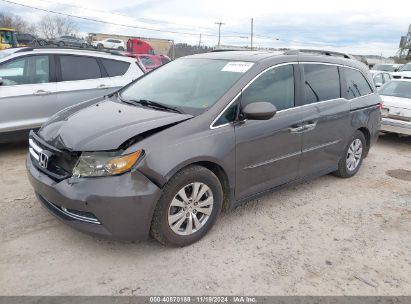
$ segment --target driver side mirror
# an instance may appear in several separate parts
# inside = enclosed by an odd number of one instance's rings
[[[277,108],[272,104],[268,102],[254,102],[245,106],[242,110],[243,117],[244,119],[255,120],[268,120],[272,118],[276,113],[277,112]]]

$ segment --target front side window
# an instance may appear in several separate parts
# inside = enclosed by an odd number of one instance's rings
[[[382,74],[379,74],[375,75],[374,79],[374,83],[376,84],[380,83],[381,85],[383,82],[383,78]]]
[[[368,82],[365,78],[360,71],[353,69],[349,68],[345,68],[345,73],[347,84],[347,95],[348,99],[351,99],[359,97],[373,93],[372,92],[372,90]]]
[[[405,64],[399,71],[403,72],[404,71],[411,71],[411,63],[407,63],[409,64]]]
[[[338,67],[333,65],[315,64],[304,64],[304,72],[305,94],[305,104],[309,104],[317,102],[336,99],[341,97],[340,88],[340,81],[339,76]]]
[[[241,102],[243,108],[248,104],[255,102],[270,102],[276,107],[278,111],[294,107],[294,100],[295,102],[294,93],[295,89],[294,82],[294,72],[293,65],[285,65],[270,69],[262,74],[253,82],[252,82],[248,88],[243,91]]]
[[[240,78],[252,65],[252,63],[223,60],[184,58],[173,61],[157,69],[143,77],[125,89],[121,93],[121,98],[125,100],[147,100],[154,101],[178,108],[187,113],[195,115],[200,114],[215,104]]]
[[[77,80],[96,79],[102,77],[101,73],[100,68],[96,59],[92,57],[78,56],[65,55],[61,55],[60,57],[61,71],[62,81],[72,81]]]
[[[48,56],[30,56],[13,60],[6,63],[0,65],[0,76],[3,80],[3,86],[7,86],[27,84],[48,83],[49,81],[49,60]]]

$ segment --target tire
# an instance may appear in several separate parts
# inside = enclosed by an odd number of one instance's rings
[[[64,47],[65,45],[65,43],[61,41],[59,42],[58,43],[59,48],[60,47]]]
[[[121,47],[118,47],[119,52],[120,51],[124,51],[124,48],[120,46]]]
[[[166,246],[181,247],[189,245],[201,239],[212,227],[221,211],[223,199],[223,192],[221,184],[217,176],[209,170],[200,166],[190,166],[176,173],[163,188],[163,193],[156,206],[152,220],[151,228],[150,232],[152,237],[161,243]],[[196,199],[193,195],[194,187],[198,189],[197,193],[200,197]],[[186,200],[179,194],[183,191],[186,196]],[[174,230],[170,227],[174,226]],[[187,201],[190,203],[183,203]],[[188,228],[191,227],[192,231]]]
[[[348,178],[354,176],[359,170],[362,164],[366,151],[366,140],[364,135],[361,131],[357,130],[353,135],[349,141],[344,151],[343,157],[340,160],[338,164],[338,170],[333,173],[340,177],[344,178]],[[358,149],[356,154],[351,152],[352,151],[356,152],[355,147],[358,147],[358,143],[361,143],[361,154]]]
[[[81,46],[81,48],[87,48],[87,44],[85,43],[84,42]]]
[[[41,46],[45,46],[46,44],[47,43],[43,40],[38,40],[38,44]]]
[[[98,44],[97,47],[97,49],[101,50],[101,48],[102,50],[104,46],[103,45],[103,44]]]

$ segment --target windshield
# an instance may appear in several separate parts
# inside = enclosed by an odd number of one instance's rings
[[[10,31],[2,31],[0,32],[1,38],[1,42],[4,44],[9,44],[16,47],[17,43],[14,33],[15,32]]]
[[[401,71],[411,71],[411,63],[407,63],[409,64],[405,64],[400,70]]]
[[[252,65],[252,63],[246,62],[229,62],[225,60],[196,59],[183,58],[174,61],[148,74],[121,92],[121,98],[125,100],[146,100],[158,102],[181,110],[184,112],[195,115],[200,114],[205,111],[217,102],[220,97],[230,89],[233,85]]]
[[[376,65],[371,69],[374,70],[385,71],[390,72],[394,72],[395,70],[395,66],[391,65],[382,64],[378,64]]]
[[[379,91],[379,95],[393,96],[406,98],[410,98],[411,100],[411,82],[407,81],[392,81],[383,86]]]

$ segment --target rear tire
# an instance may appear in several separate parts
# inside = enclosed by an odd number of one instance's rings
[[[366,153],[366,140],[364,135],[361,131],[357,130],[353,135],[349,141],[344,151],[343,157],[340,160],[338,164],[338,170],[333,173],[340,177],[344,178],[348,178],[354,176],[359,170],[362,164],[364,157]]]
[[[97,47],[97,49],[101,50],[101,48],[102,50],[104,46],[103,45],[103,44],[98,44]]]
[[[163,188],[163,193],[156,206],[153,217],[151,227],[150,235],[164,245],[168,246],[181,247],[191,244],[201,239],[213,226],[222,208],[223,196],[222,186],[217,176],[209,170],[200,166],[191,166],[176,173]]]
[[[61,41],[58,43],[59,48],[60,47],[64,47],[65,45],[65,43]]]

